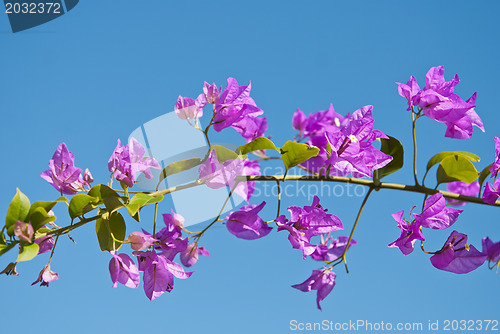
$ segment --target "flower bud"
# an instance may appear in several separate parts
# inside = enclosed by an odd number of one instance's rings
[[[33,281],[32,285],[39,283],[41,283],[40,286],[49,286],[49,283],[58,279],[58,273],[50,271],[50,264],[46,264],[39,274],[38,278],[34,283]]]
[[[33,228],[31,224],[32,223],[25,223],[21,221],[18,220],[15,224],[14,228],[14,232],[15,236],[21,240],[31,243],[32,243],[32,239],[34,232]]]
[[[158,240],[149,235],[139,232],[133,232],[128,236],[127,240],[131,243],[131,247],[133,250],[140,251],[146,249]]]
[[[180,228],[183,228],[183,225],[185,220],[183,216],[174,212],[172,209],[172,214],[164,214],[163,217],[165,223],[168,227],[171,223],[172,224]]]
[[[207,103],[211,104],[215,104],[218,100],[220,95],[221,89],[217,89],[217,88],[214,82],[211,86],[206,82],[205,81],[203,90],[206,98]]]
[[[83,180],[88,184],[92,183],[94,180],[91,173],[88,168],[87,168],[84,173]]]
[[[196,243],[192,243],[187,246],[185,250],[181,252],[180,257],[181,261],[184,266],[189,267],[193,265],[198,261],[199,255],[210,256],[209,252],[203,246],[199,247],[197,247]]]

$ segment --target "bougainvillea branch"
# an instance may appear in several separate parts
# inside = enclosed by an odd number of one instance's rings
[[[387,246],[397,248],[405,255],[413,253],[415,242],[420,241],[420,249],[429,256],[430,264],[440,270],[461,274],[475,270],[487,262],[490,270],[500,266],[500,243],[483,237],[481,251],[469,244],[467,235],[453,229],[440,249],[433,251],[424,249],[425,235],[431,231],[459,227],[462,209],[452,208],[471,203],[500,207],[500,177],[500,139],[495,138],[493,161],[480,172],[474,166],[481,159],[472,152],[452,151],[439,152],[428,161],[423,179],[418,180],[416,121],[423,116],[446,125],[445,138],[470,139],[475,126],[484,132],[484,125],[475,110],[476,92],[465,101],[453,91],[459,82],[457,74],[451,81],[445,81],[443,65],[428,70],[423,90],[412,75],[406,84],[397,83],[399,94],[408,101],[407,112],[411,112],[413,149],[413,185],[383,182],[383,178],[404,168],[404,149],[400,141],[374,128],[373,106],[366,106],[345,115],[338,114],[333,107],[307,115],[300,108],[294,112],[291,122],[297,134],[280,147],[266,135],[268,124],[264,113],[250,96],[251,84],[240,86],[234,78],[229,78],[224,88],[205,82],[201,93],[195,98],[179,96],[174,108],[177,116],[202,133],[208,147],[203,157],[195,156],[170,163],[163,168],[155,158],[146,156],[146,148],[133,136],[123,146],[119,139],[108,161],[110,183],[93,185],[94,179],[90,171],[75,167],[75,156],[63,142],[59,145],[49,162],[49,169],[40,174],[60,196],[57,200],[32,202],[19,189],[8,207],[6,221],[0,234],[0,256],[16,248],[19,256],[0,273],[18,276],[16,265],[50,251],[49,260],[34,282],[46,287],[60,277],[50,266],[58,239],[87,224],[94,223],[99,247],[110,255],[109,270],[113,288],[120,283],[130,288],[142,286],[148,299],[152,300],[173,290],[175,279],[188,279],[194,272],[183,269],[196,265],[200,255],[210,256],[209,250],[200,244],[201,237],[217,223],[225,225],[229,233],[240,239],[253,240],[265,237],[274,230],[286,235],[292,248],[300,251],[303,259],[309,258],[322,264],[304,282],[291,286],[303,292],[316,291],[317,308],[334,287],[338,276],[332,269],[343,262],[347,273],[347,251],[358,242],[354,238],[365,206],[373,192],[387,189],[424,194],[421,210],[413,205],[406,216],[404,209],[391,215],[400,230],[400,236]],[[321,198],[315,195],[310,206],[289,206],[286,214],[281,213],[282,197],[287,196],[286,186],[293,182],[322,182],[360,185],[368,188],[348,236],[340,234],[345,225],[341,218],[325,208]],[[194,225],[173,209],[159,216],[160,204],[168,195],[184,190],[202,187],[206,190],[230,189],[217,214],[213,214],[198,231],[190,231],[187,226]],[[220,132],[232,128],[244,142],[236,149],[214,144],[211,131]],[[258,185],[266,186],[270,180],[277,188],[276,201],[251,202]],[[188,171],[197,174],[196,178],[165,189],[159,189],[168,177]],[[60,203],[67,209],[70,223],[66,226],[58,226],[53,222],[57,219],[52,209]],[[127,229],[135,229],[148,205],[154,210],[152,222],[144,224],[141,230],[127,233]],[[283,172],[267,175],[261,173],[261,164],[278,163]],[[224,216],[226,205],[237,196],[247,203]],[[130,190],[144,179],[152,179],[154,191]],[[435,188],[426,187],[424,180],[437,165]],[[211,114],[205,127],[200,126],[206,105],[211,105]],[[276,214],[266,217],[262,209],[274,203]],[[117,253],[123,245],[130,246],[131,254]],[[301,175],[292,175],[291,170],[299,171]]]

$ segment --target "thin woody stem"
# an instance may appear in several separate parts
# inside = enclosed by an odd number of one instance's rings
[[[417,150],[416,131],[416,121],[418,118],[415,113],[412,108],[412,125],[413,145],[414,150],[413,161],[413,170],[415,185],[418,186],[419,184],[417,177]]]
[[[275,182],[276,180],[293,181],[319,181],[343,183],[350,183],[374,188],[376,190],[385,189],[389,189],[412,192],[430,195],[438,193],[442,193],[445,198],[454,199],[469,203],[474,203],[483,205],[500,206],[500,201],[498,201],[494,204],[488,204],[483,202],[480,198],[462,195],[456,193],[429,188],[418,185],[409,185],[393,183],[386,183],[382,182],[377,185],[371,180],[356,178],[333,176],[288,175],[284,177],[283,175],[263,175],[259,176],[254,176],[238,177],[250,181],[270,181]]]
[[[229,193],[217,216],[211,223],[200,232],[194,236],[191,237],[197,237],[196,244],[197,244],[202,235],[212,226],[218,221],[231,197],[235,189],[239,182],[236,182]]]
[[[209,148],[211,148],[211,144],[209,139],[208,132],[211,126],[216,114],[215,111],[215,104],[213,104],[213,115],[208,126],[204,129],[203,133],[207,141]]]
[[[154,192],[143,192],[150,195],[154,197],[159,196],[165,195],[177,191],[190,188],[204,184],[204,183],[198,180],[182,185],[173,187],[167,189]]]
[[[454,199],[469,203],[474,203],[483,205],[500,206],[500,200],[494,204],[484,203],[481,198],[462,195],[456,193],[434,189],[418,185],[409,185],[393,183],[388,183],[382,182],[376,185],[372,180],[348,177],[330,176],[321,176],[317,174],[315,175],[271,175],[241,176],[236,179],[241,182],[248,181],[269,181],[276,182],[277,180],[284,181],[319,181],[343,183],[348,183],[372,187],[376,190],[383,189],[391,189],[432,195],[438,193],[442,193],[445,198]],[[143,192],[152,196],[159,196],[202,185],[202,181],[197,180],[187,184],[169,188],[164,190],[153,192]]]
[[[430,252],[425,250],[424,247],[424,243],[421,239],[421,249],[424,253],[432,255],[437,254],[434,252]]]
[[[151,235],[155,236],[156,234],[156,225],[157,219],[158,207],[158,203],[155,203],[154,209],[154,213],[153,230],[153,234]]]
[[[346,260],[346,254],[351,242],[353,236],[360,218],[365,205],[371,193],[374,189],[375,188],[371,187],[370,188],[363,201],[359,210],[354,224],[350,234],[349,237],[347,244],[342,255],[342,260],[345,264],[346,272],[349,273]]]
[[[58,241],[59,235],[57,235],[53,245],[49,259],[48,264],[50,264]]]
[[[281,198],[281,190],[280,181],[278,180],[275,182],[277,183],[278,191],[278,196],[277,209],[276,220],[280,215]]]
[[[96,220],[102,217],[102,213],[93,217],[81,219],[81,221],[72,225],[67,226],[56,230],[51,231],[46,234],[47,236],[51,235],[55,235],[58,236],[69,232],[72,230],[82,226],[88,223]]]

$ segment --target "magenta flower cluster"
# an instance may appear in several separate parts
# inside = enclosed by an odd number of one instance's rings
[[[235,183],[236,177],[241,176],[261,175],[259,162],[246,159],[231,159],[227,160],[222,163],[219,163],[215,149],[211,149],[207,158],[199,167],[199,180],[203,181],[209,188],[216,189],[224,187],[234,188],[233,192],[240,196],[248,202],[255,191],[255,181]]]
[[[200,247],[195,243],[188,244],[188,238],[182,238],[184,219],[181,215],[172,212],[172,214],[163,214],[165,226],[153,236],[146,231],[130,233],[127,239],[133,251],[133,255],[137,258],[138,266],[126,253],[117,254],[116,251],[111,251],[112,258],[109,264],[109,269],[114,288],[119,283],[131,288],[137,288],[140,283],[140,273],[143,272],[143,286],[146,295],[151,301],[166,292],[171,292],[174,287],[174,278],[185,279],[190,277],[193,272],[186,272],[180,264],[173,261],[178,253],[183,266],[190,267],[197,262],[199,255],[209,256],[209,252],[204,247]]]
[[[311,114],[307,117],[299,108],[295,113],[292,122],[294,129],[298,130],[300,138],[307,139],[307,143],[320,149],[318,156],[312,158],[303,163],[304,167],[313,172],[324,174],[328,171],[329,175],[342,176],[351,175],[355,177],[373,177],[373,171],[386,165],[392,160],[391,156],[383,153],[372,144],[377,138],[388,138],[383,132],[373,129],[374,120],[372,114],[373,106],[365,106],[344,117],[336,112],[331,104],[329,109]]]
[[[232,127],[239,133],[249,142],[258,137],[263,136],[268,127],[267,121],[266,117],[258,118],[264,112],[258,107],[255,102],[250,96],[251,88],[250,82],[247,86],[239,86],[238,82],[233,78],[228,78],[226,87],[222,91],[222,87],[217,88],[214,82],[211,86],[205,81],[202,93],[195,99],[179,96],[174,108],[178,117],[182,119],[193,119],[198,120],[203,114],[203,108],[208,104],[213,105],[213,118],[211,122],[215,131],[219,132],[228,127]]]
[[[81,191],[86,191],[86,185],[88,188],[93,181],[91,173],[88,169],[85,170],[83,178],[81,174],[82,170],[74,166],[74,154],[69,151],[65,143],[61,143],[56,150],[52,158],[49,162],[49,169],[43,172],[40,176],[51,184],[55,189],[63,194],[71,195]]]
[[[444,78],[444,66],[438,66],[430,69],[426,75],[426,81],[424,89],[420,89],[414,76],[411,76],[406,84],[398,83],[398,88],[399,94],[407,99],[408,103],[408,110],[413,110],[415,107],[422,111],[428,117],[442,123],[446,123],[446,127],[445,137],[455,138],[460,139],[471,138],[473,131],[473,125],[484,131],[484,127],[481,119],[475,111],[476,93],[465,101],[457,95],[454,91],[455,86],[459,83],[459,78],[457,74],[451,81],[446,82]]]
[[[315,195],[312,205],[302,207],[292,206],[288,208],[290,215],[290,221],[283,214],[274,220],[278,226],[278,231],[289,231],[288,238],[293,248],[301,250],[304,259],[308,256],[318,261],[334,261],[343,255],[348,244],[348,238],[344,236],[334,239],[330,236],[331,232],[343,230],[342,221],[336,216],[328,213],[320,204],[320,199]],[[263,202],[259,205],[247,205],[228,215],[226,225],[229,232],[239,238],[249,240],[261,238],[269,234],[272,229],[258,214],[267,203]],[[319,302],[325,298],[334,287],[336,275],[330,269],[314,270],[312,276],[302,284],[294,285],[293,287],[305,292],[317,289],[317,306],[321,309]],[[321,240],[319,244],[313,244],[311,238],[320,236]],[[354,238],[348,246],[356,244]]]
[[[500,178],[498,178],[498,173],[500,169],[500,139],[496,136],[494,140],[495,142],[495,159],[490,168],[489,167],[490,177],[495,179],[492,186],[488,181],[482,196],[484,202],[490,204],[494,204],[500,196]]]
[[[153,177],[150,168],[160,169],[160,165],[154,158],[144,157],[145,153],[145,149],[136,139],[132,137],[130,143],[122,146],[119,139],[116,147],[108,162],[108,166],[109,170],[116,179],[124,183],[129,187],[133,186],[136,179],[136,174],[140,172],[144,173],[145,177],[149,179]]]
[[[446,206],[446,201],[440,192],[426,199],[422,213],[418,214],[413,214],[414,219],[410,222],[404,219],[403,220],[404,210],[392,215],[401,230],[401,235],[397,240],[388,245],[391,247],[398,247],[405,256],[412,253],[414,249],[414,245],[417,240],[424,242],[425,238],[422,232],[423,228],[438,229],[446,229],[452,226],[457,220],[459,216],[463,211]],[[477,250],[473,245],[466,244],[467,240],[467,235],[453,231],[440,251],[434,252],[430,260],[433,266],[439,269],[452,272],[459,274],[464,274],[476,269],[484,263],[487,258],[486,254]]]

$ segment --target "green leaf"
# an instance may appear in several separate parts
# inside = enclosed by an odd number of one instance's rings
[[[93,187],[88,193],[89,196],[96,197],[100,200],[95,205],[104,204],[108,212],[112,212],[124,207],[124,205],[121,200],[121,196],[115,191],[109,187],[103,184],[100,184]]]
[[[190,169],[201,164],[202,160],[198,158],[193,158],[184,160],[174,162],[165,167],[161,173],[160,176],[158,184],[160,183],[166,178],[171,175],[173,175]]]
[[[451,156],[461,156],[473,162],[479,162],[480,158],[476,155],[472,153],[460,151],[452,152],[450,151],[446,151],[448,152],[442,152],[435,155],[430,159],[427,165],[427,171],[429,170],[435,165],[439,163],[444,159]]]
[[[115,239],[124,240],[126,232],[126,225],[124,220],[121,214],[117,212],[110,213],[109,219],[97,219],[96,224],[96,232],[99,244],[102,251],[108,251],[117,250],[121,247],[122,243],[114,240],[112,236],[113,235]]]
[[[404,150],[402,144],[394,137],[389,136],[388,135],[389,139],[381,138],[381,148],[380,150],[384,153],[393,157],[393,159],[390,163],[383,167],[377,170],[376,171],[378,175],[378,180],[386,176],[399,170],[403,167],[404,161]]]
[[[330,158],[332,154],[332,148],[329,142],[330,141],[327,141],[326,146],[327,157]]]
[[[163,196],[154,197],[147,194],[142,193],[138,193],[131,198],[130,202],[126,205],[130,216],[139,221],[139,219],[138,214],[141,208],[149,204],[151,204],[159,202],[163,200]]]
[[[32,213],[38,208],[42,208],[47,212],[48,212],[53,209],[55,205],[59,202],[68,202],[68,199],[64,197],[61,197],[57,199],[58,200],[48,202],[40,201],[35,202],[31,205],[30,210],[28,216],[28,220],[32,221],[29,217],[31,217]]]
[[[3,245],[0,245],[0,256],[4,254],[14,247],[14,246],[19,243],[17,242],[18,241]]]
[[[437,171],[436,177],[438,182],[438,184],[459,181],[470,183],[474,182],[478,177],[478,172],[470,160],[461,155],[453,155],[447,157],[442,160]]]
[[[67,203],[68,201],[68,199],[64,196],[63,196],[59,197],[59,198],[54,201],[56,202],[63,202]]]
[[[116,211],[125,206],[123,202],[119,199],[121,198],[113,197],[108,197],[104,198],[104,204],[106,208],[107,211],[111,213]]]
[[[236,151],[237,153],[242,154],[247,154],[251,152],[265,149],[269,149],[274,150],[280,152],[280,151],[271,140],[265,137],[259,137],[248,143],[239,147]]]
[[[287,170],[309,159],[318,155],[319,151],[317,147],[291,141],[287,141],[282,148],[282,157],[284,165]]]
[[[56,230],[56,228],[48,227],[43,227],[45,228],[40,228],[35,232],[34,237],[35,240],[42,237],[46,236],[49,233]]]
[[[30,209],[31,214],[30,215],[30,221],[34,230],[35,231],[36,231],[44,225],[52,221],[56,221],[56,217],[48,214],[43,207],[37,207],[32,213]]]
[[[38,253],[39,249],[39,245],[35,243],[31,244],[22,244],[19,253],[18,257],[16,262],[19,262],[28,261],[34,258]]]
[[[227,148],[220,145],[214,145],[210,148],[215,150],[218,162],[222,163],[228,160],[233,159],[240,159],[243,157],[235,152]]]
[[[493,163],[489,165],[482,170],[479,177],[480,191],[482,188],[482,186],[486,178],[490,175],[490,170],[488,170],[492,167]],[[481,192],[482,191],[478,192],[481,193]]]
[[[87,195],[88,194],[77,194],[71,199],[68,210],[71,220],[75,219],[75,218],[95,209],[96,209],[95,204],[99,203],[99,198]]]
[[[15,223],[19,220],[25,222],[29,212],[30,208],[30,202],[26,195],[24,195],[18,188],[16,194],[10,204],[7,211],[6,222],[5,227],[6,225],[8,235],[10,236],[14,235],[14,227]]]
[[[103,204],[105,198],[114,197],[118,197],[119,199],[120,195],[119,194],[109,187],[103,184],[99,184],[99,185],[94,186],[88,193],[89,196],[96,197],[100,200],[97,204]]]

